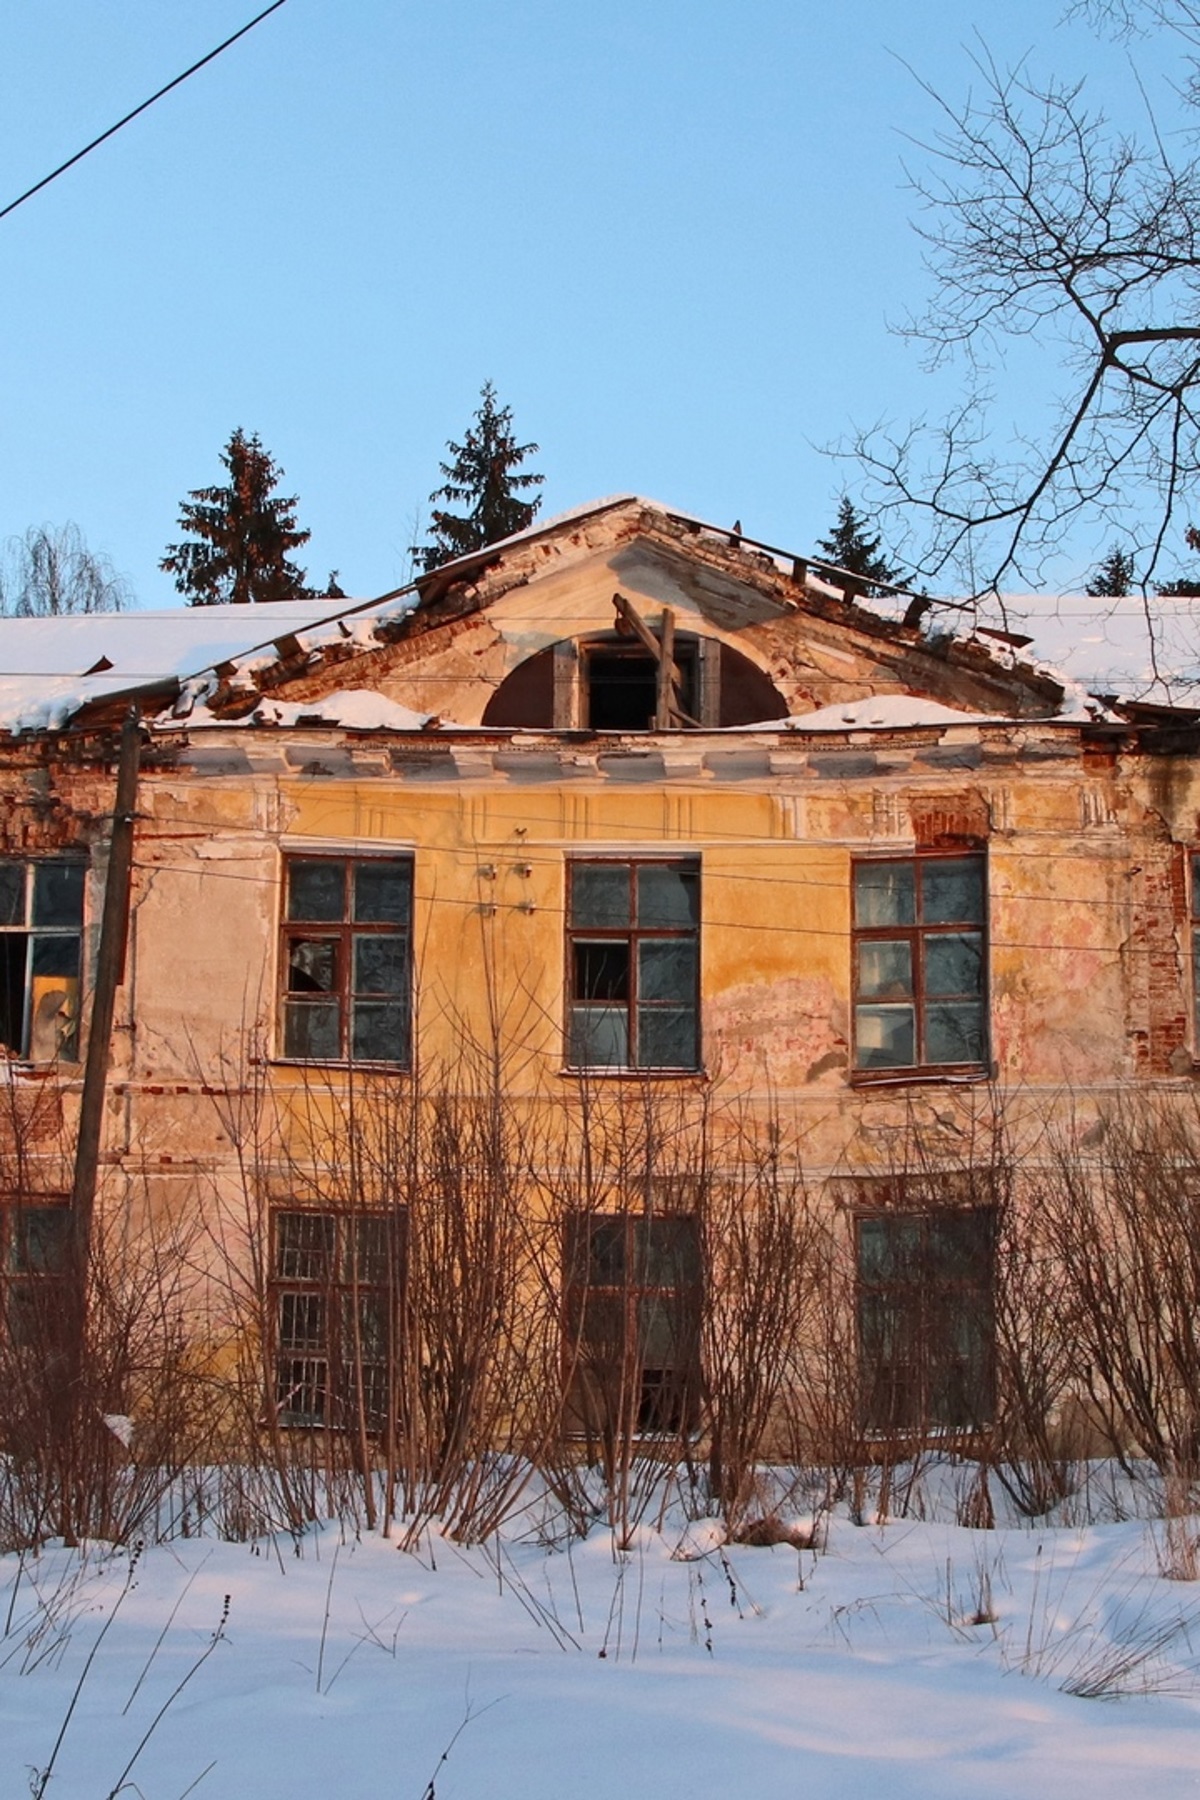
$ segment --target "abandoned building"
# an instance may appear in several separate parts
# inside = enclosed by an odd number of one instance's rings
[[[988,1414],[991,1238],[983,1115],[1066,1118],[1085,1137],[1116,1093],[1189,1094],[1200,1066],[1194,972],[1200,965],[1200,710],[1087,692],[1037,660],[1038,646],[959,607],[867,592],[843,575],[630,496],[583,508],[432,572],[386,599],[4,623],[0,696],[0,1019],[9,1097],[0,1271],[9,1331],[60,1264],[76,1203],[179,1219],[201,1203],[239,1221],[254,1190],[270,1404],[284,1424],[336,1423],[355,1336],[358,1390],[373,1420],[386,1410],[386,1288],[408,1202],[371,1173],[346,1176],[313,1124],[463,1082],[463,1068],[496,1070],[528,1151],[534,1208],[574,1164],[548,1150],[553,1117],[570,1137],[593,1115],[646,1104],[677,1120],[735,1102],[742,1139],[784,1116],[853,1258],[864,1416],[944,1429],[967,1428]],[[681,1425],[692,1415],[708,1268],[693,1204],[698,1176],[678,1135],[657,1183],[623,1196],[619,1173],[565,1198],[555,1242],[570,1422],[602,1406],[604,1355],[622,1373],[637,1429]],[[105,1042],[87,1062],[104,957],[114,973]],[[89,1081],[97,1151],[81,1176],[81,1114]],[[120,854],[129,898],[104,912]]]

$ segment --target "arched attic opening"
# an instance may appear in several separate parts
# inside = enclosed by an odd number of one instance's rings
[[[553,729],[577,728],[631,732],[653,730],[658,672],[656,660],[640,645],[612,632],[578,640],[564,640],[528,657],[510,672],[489,700],[482,717],[483,726]],[[701,726],[712,728],[754,724],[787,717],[790,709],[769,676],[742,652],[719,640],[681,633],[675,638],[675,662],[679,671],[682,710]]]

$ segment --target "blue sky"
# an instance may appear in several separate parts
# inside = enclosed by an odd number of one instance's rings
[[[977,26],[1002,62],[1030,53],[1035,69],[1088,73],[1099,99],[1136,120],[1140,106],[1124,53],[1030,0],[995,7],[925,0],[903,9],[874,0],[706,0],[508,1],[289,0],[278,14],[0,225],[0,535],[72,518],[132,581],[141,605],[177,604],[171,581],[156,568],[187,490],[219,479],[218,452],[236,425],[259,432],[299,497],[313,579],[336,567],[351,594],[376,594],[404,580],[417,509],[426,503],[447,438],[462,436],[486,377],[513,408],[519,433],[540,443],[546,513],[615,491],[636,490],[790,548],[815,548],[854,472],[822,451],[858,423],[904,418],[936,401],[937,386],[889,326],[921,303],[926,283],[901,161],[933,123],[932,105],[898,58],[954,97],[970,79],[967,49]],[[253,0],[39,0],[0,17],[0,206],[254,14]],[[1033,416],[1054,375],[1034,355],[1017,358],[1000,386],[1014,419]],[[1106,546],[1084,543],[1055,573],[1066,586]],[[1150,71],[1171,47],[1150,41],[1136,53]]]

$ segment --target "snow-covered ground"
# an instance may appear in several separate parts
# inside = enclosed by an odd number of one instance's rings
[[[247,1545],[191,1538],[143,1551],[132,1573],[126,1552],[46,1550],[38,1559],[0,1558],[0,1797],[26,1796],[54,1757],[45,1793],[54,1800],[107,1800],[117,1789],[145,1800],[179,1800],[192,1793],[229,1800],[428,1800],[432,1780],[437,1800],[694,1800],[699,1796],[1010,1800],[1123,1800],[1142,1789],[1162,1800],[1200,1793],[1200,1586],[1163,1579],[1161,1522],[980,1531],[908,1518],[858,1526],[835,1516],[824,1549],[724,1547],[712,1522],[639,1531],[623,1556],[602,1526],[569,1548],[513,1539],[467,1550],[436,1538],[411,1555],[385,1540],[330,1525],[295,1544],[285,1536]]]

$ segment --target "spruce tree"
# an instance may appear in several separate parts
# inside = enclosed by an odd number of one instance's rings
[[[1114,546],[1096,570],[1085,591],[1090,597],[1122,597],[1128,595],[1136,577],[1132,555],[1118,546]]]
[[[1160,584],[1155,591],[1161,596],[1194,598],[1200,597],[1200,582],[1194,574]],[[1185,540],[1191,550],[1200,552],[1200,529],[1190,525],[1184,532]]]
[[[871,593],[874,583],[899,584],[903,575],[880,554],[881,535],[869,535],[869,520],[858,512],[846,494],[839,501],[837,520],[829,538],[819,541],[819,547],[831,563],[839,569],[864,578],[864,592]]]
[[[498,406],[494,385],[488,380],[481,389],[481,403],[461,445],[450,439],[447,446],[451,460],[439,464],[446,481],[429,496],[434,505],[431,517],[431,542],[413,551],[425,572],[528,528],[539,510],[540,496],[520,497],[543,484],[544,476],[520,469],[526,457],[539,451],[537,443],[518,444],[512,422],[512,408]]]
[[[283,473],[255,435],[248,436],[238,427],[220,457],[229,475],[229,484],[193,490],[180,508],[179,525],[193,536],[169,547],[159,567],[175,576],[175,585],[191,605],[277,602],[305,596],[305,572],[289,560],[290,553],[307,542],[311,533],[296,527],[297,498],[277,495],[274,491]]]

